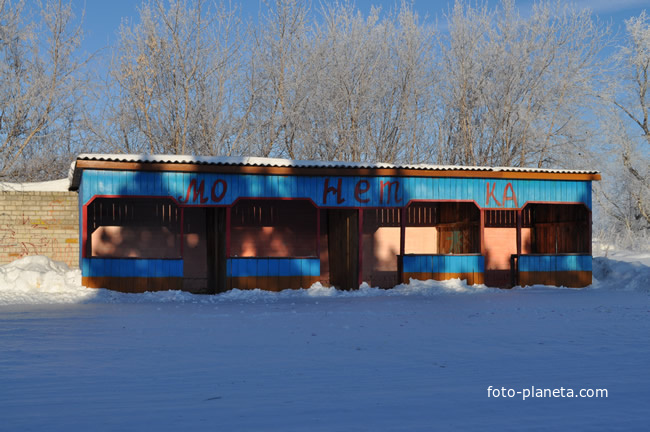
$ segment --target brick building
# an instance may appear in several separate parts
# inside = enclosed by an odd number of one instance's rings
[[[64,262],[71,267],[79,267],[79,243],[78,198],[77,193],[68,191],[69,181],[65,180],[28,184],[16,184],[0,183],[0,263],[7,263],[27,255],[45,255],[54,260]]]

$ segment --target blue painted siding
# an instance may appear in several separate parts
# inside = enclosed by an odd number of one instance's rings
[[[101,277],[105,276],[122,277],[183,277],[183,259],[177,259],[172,260],[150,259],[115,258],[82,258],[82,275],[90,277]]]
[[[316,258],[231,258],[227,260],[227,277],[233,277],[270,276],[320,276],[320,260]]]
[[[519,261],[519,272],[544,272],[567,271],[592,271],[592,258],[590,255],[578,254],[570,255],[521,255]]]
[[[515,208],[515,199],[518,207],[522,207],[528,202],[581,202],[591,208],[591,181],[517,180],[466,178],[382,177],[275,176],[160,172],[123,172],[83,170],[80,192],[84,204],[97,195],[153,196],[172,197],[187,205],[230,205],[239,197],[309,198],[319,206],[338,207],[400,207],[412,200],[461,200],[476,201],[481,208]],[[227,184],[226,192],[221,200],[215,201],[212,195],[212,188],[219,179]],[[368,203],[359,202],[355,198],[355,186],[362,180],[368,181],[370,189],[360,196]],[[189,203],[184,202],[192,179],[198,188],[203,184],[203,204],[199,195],[194,201],[194,190],[189,197]],[[329,187],[337,189],[339,177],[341,181],[340,197],[345,201],[337,204],[337,194],[332,191],[323,197],[325,182],[329,178]],[[215,197],[220,197],[223,184],[218,183],[215,189]],[[381,182],[393,184],[384,188],[383,198],[381,192]]]
[[[403,268],[405,273],[480,273],[484,272],[484,257],[480,255],[405,255],[403,259]]]

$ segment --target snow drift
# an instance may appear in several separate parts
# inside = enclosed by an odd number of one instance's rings
[[[69,269],[66,264],[53,261],[45,256],[29,256],[0,267],[0,305],[17,304],[107,303],[173,302],[190,303],[217,303],[226,301],[255,302],[270,302],[286,299],[315,298],[347,298],[389,296],[426,296],[487,293],[502,294],[509,291],[490,288],[483,285],[469,286],[466,282],[457,279],[445,281],[427,281],[411,280],[409,284],[401,284],[390,290],[374,288],[365,283],[356,291],[342,291],[316,283],[308,289],[286,290],[278,293],[259,290],[241,290],[235,289],[219,295],[196,295],[179,291],[149,292],[142,294],[125,294],[102,289],[92,289],[81,286],[81,274],[79,269]],[[650,254],[637,254],[620,252],[611,257],[594,257],[594,284],[586,289],[600,289],[629,291],[650,292]],[[552,290],[556,287],[545,287]]]

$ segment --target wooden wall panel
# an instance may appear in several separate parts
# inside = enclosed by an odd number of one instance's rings
[[[358,277],[359,273],[358,262],[358,258],[359,254],[358,249],[358,212],[354,210],[330,210],[328,213],[328,237],[330,281],[331,285],[344,289],[354,289],[358,288]]]
[[[404,273],[433,273],[456,274],[483,273],[485,270],[485,262],[483,256],[476,254],[470,255],[405,255],[403,258]]]
[[[148,291],[183,290],[183,279],[179,277],[132,277],[92,276],[82,276],[82,285],[89,288],[105,288],[110,290],[128,293],[142,293]]]
[[[193,172],[175,172],[167,170],[155,172],[84,169],[80,180],[89,186],[82,191],[84,204],[96,195],[157,196],[171,197],[186,205],[230,205],[240,197],[308,198],[318,205],[338,207],[398,207],[412,200],[451,200],[474,201],[483,208],[513,208],[522,207],[528,202],[581,202],[591,209],[591,181],[560,180],[561,174],[556,175],[558,180],[480,178],[480,173],[471,173],[474,177],[409,177],[397,176],[304,175],[272,175]],[[337,200],[334,192],[326,195],[327,199],[323,200],[326,180],[328,187],[336,188],[341,178],[341,202]],[[359,181],[366,181],[371,188],[361,195],[363,202],[356,199],[355,188]],[[188,201],[188,189],[192,188]],[[223,194],[223,184],[227,185]],[[385,188],[381,195],[382,184]],[[388,191],[389,182],[392,189]]]
[[[142,259],[120,258],[83,258],[81,264],[83,276],[106,277],[183,277],[183,259]]]
[[[543,285],[560,286],[575,288],[580,288],[588,286],[592,283],[592,271],[566,271],[544,272],[530,272],[526,271],[520,273],[519,277],[521,286]]]
[[[542,254],[585,253],[590,252],[591,234],[589,223],[589,211],[580,205],[548,204],[537,204],[531,206],[533,214],[532,219],[533,230],[532,241],[532,252]]]

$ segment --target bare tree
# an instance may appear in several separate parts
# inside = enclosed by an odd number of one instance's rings
[[[233,144],[231,140],[235,111],[231,105],[238,87],[233,83],[239,69],[239,22],[234,9],[221,5],[209,5],[205,0],[154,0],[145,2],[140,9],[140,22],[136,24],[125,21],[120,28],[118,45],[115,50],[106,92],[101,97],[111,101],[107,119],[97,136],[104,141],[104,146],[120,151],[131,152],[214,155],[228,153]]]
[[[446,78],[439,92],[440,99],[438,120],[441,137],[438,146],[438,160],[444,163],[479,165],[533,165],[541,167],[553,164],[565,166],[571,155],[588,143],[593,128],[584,114],[595,100],[594,85],[602,65],[598,55],[605,43],[608,29],[592,19],[589,10],[577,11],[557,3],[540,3],[535,5],[529,18],[521,17],[512,0],[504,0],[499,7],[491,9],[484,3],[475,7],[457,1],[448,19],[449,36],[441,39],[440,75]]]
[[[387,13],[383,18],[379,9],[374,8],[366,18],[349,3],[339,4],[324,5],[322,12],[322,22],[314,26],[314,45],[308,83],[311,96],[302,130],[305,156],[313,158],[360,161],[366,160],[392,162],[421,160],[421,149],[427,147],[426,129],[429,123],[425,118],[430,113],[431,95],[429,91],[433,78],[430,59],[434,40],[432,27],[420,24],[418,16],[408,4],[402,3],[399,10]]]
[[[598,194],[603,210],[613,218],[614,224],[624,232],[637,233],[648,232],[650,228],[650,126],[649,122],[650,104],[650,18],[644,10],[638,17],[631,18],[625,22],[626,37],[617,58],[619,75],[618,85],[612,89],[608,99],[611,104],[603,116],[603,130],[607,140],[610,163],[605,166],[608,182],[599,187]]]
[[[60,1],[47,1],[40,11],[40,17],[30,21],[24,1],[0,0],[0,179],[40,180],[60,177],[67,172],[71,155],[79,151],[79,114],[83,101],[85,87],[79,78],[79,72],[86,63],[77,56],[82,35],[81,24],[76,22],[70,3]]]
[[[308,70],[310,62],[307,58],[311,41],[309,37],[309,3],[298,0],[277,0],[270,4],[266,4],[265,12],[258,17],[259,26],[252,31],[252,42],[248,86],[250,90],[247,94],[247,130],[250,149],[262,156],[283,154],[294,159],[300,152],[299,131],[303,115],[309,100],[309,95],[306,81],[311,79]]]

